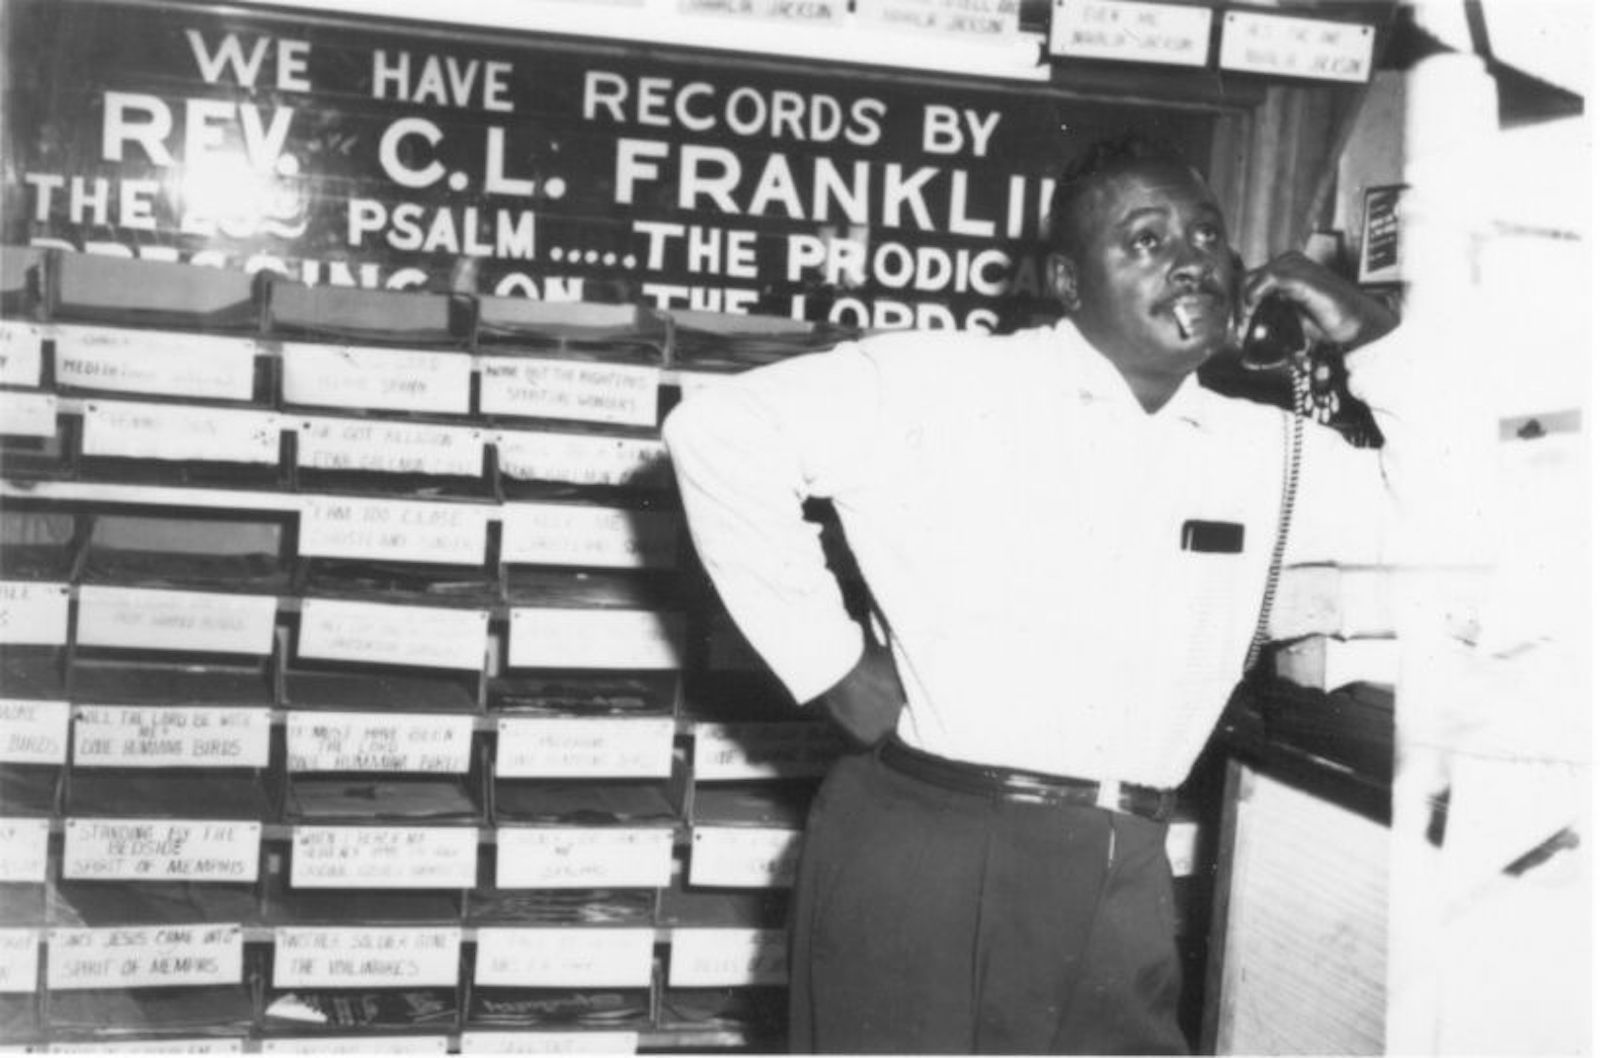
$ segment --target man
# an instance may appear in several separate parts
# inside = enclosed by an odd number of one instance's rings
[[[825,781],[812,810],[797,888],[791,942],[791,1042],[797,1050],[864,1052],[1175,1052],[1187,1049],[1176,1020],[1179,979],[1165,834],[1172,789],[1186,777],[1236,681],[1259,614],[1280,514],[1287,415],[1199,388],[1194,371],[1231,342],[1236,319],[1271,291],[1289,298],[1327,339],[1353,349],[1395,328],[1390,312],[1303,256],[1286,255],[1246,277],[1237,273],[1216,199],[1193,170],[1144,144],[1098,146],[1061,180],[1055,199],[1049,277],[1066,315],[1058,324],[1002,337],[945,332],[889,334],[753,371],[680,405],[665,427],[694,541],[731,615],[800,703],[814,700],[855,738],[877,750],[844,758]],[[1351,357],[1352,384],[1378,412],[1390,440],[1382,459],[1316,427],[1308,431],[1288,557],[1373,558],[1383,519],[1385,477],[1419,448],[1388,410],[1405,398],[1362,383],[1370,364],[1405,361],[1400,348]],[[830,497],[888,629],[888,651],[875,648],[846,616],[801,501]]]

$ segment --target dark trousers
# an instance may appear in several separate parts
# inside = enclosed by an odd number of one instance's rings
[[[1166,825],[1090,807],[1018,804],[937,787],[893,770],[870,754],[842,759],[824,783],[812,808],[794,900],[791,927],[791,1049],[801,1053],[1185,1053],[1188,1047],[1176,1021],[1181,974],[1175,940],[1172,878],[1164,847]]]

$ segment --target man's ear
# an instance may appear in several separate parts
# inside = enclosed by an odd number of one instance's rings
[[[1047,277],[1051,290],[1060,301],[1069,314],[1077,311],[1081,304],[1081,299],[1078,288],[1078,278],[1075,263],[1067,254],[1060,252],[1051,252],[1046,259]]]

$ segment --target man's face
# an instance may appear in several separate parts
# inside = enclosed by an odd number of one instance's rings
[[[1229,341],[1237,277],[1220,210],[1212,193],[1192,170],[1168,162],[1143,162],[1103,178],[1080,198],[1070,228],[1074,235],[1072,250],[1052,257],[1051,278],[1069,313],[1085,337],[1126,373],[1180,376],[1192,371]]]

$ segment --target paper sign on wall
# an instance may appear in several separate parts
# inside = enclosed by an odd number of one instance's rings
[[[10,320],[0,320],[0,384],[36,388],[42,380],[42,354],[43,330],[39,325]]]
[[[286,722],[287,767],[290,772],[406,772],[462,775],[469,770],[474,718],[467,715],[428,715],[290,711]]]
[[[481,670],[485,660],[488,615],[486,611],[341,600],[306,598],[302,604],[298,651],[301,657],[343,661],[467,670]]]
[[[496,887],[501,889],[634,888],[656,888],[668,885],[671,879],[673,832],[666,828],[624,828],[510,827],[497,830]]]
[[[457,984],[462,933],[460,927],[406,927],[280,927],[274,931],[273,986],[280,988],[413,987],[451,987]]]
[[[477,830],[469,827],[298,826],[293,828],[290,885],[296,888],[377,888],[460,889],[475,886],[477,862]]]
[[[618,437],[548,431],[501,431],[496,438],[499,471],[504,475],[521,480],[540,480],[586,485],[650,487],[666,487],[671,477],[665,444],[657,439]]]
[[[62,764],[66,762],[70,708],[67,702],[17,699],[0,699],[0,763],[29,764]]]
[[[512,778],[556,777],[568,778],[637,777],[665,777],[671,774],[674,722],[670,717],[648,718],[502,718],[499,722],[495,770],[496,776]]]
[[[1055,0],[1050,26],[1050,53],[1055,55],[1204,67],[1209,57],[1211,14],[1210,7],[1191,7],[1126,0]]]
[[[670,513],[555,503],[508,503],[502,507],[503,529],[501,549],[502,560],[509,563],[620,568],[673,568],[676,564],[678,541],[678,519]]]
[[[514,608],[510,609],[508,659],[512,667],[555,668],[677,669],[683,652],[683,621],[681,615],[650,611],[589,609]]]
[[[181,461],[211,461],[274,465],[279,461],[281,420],[277,413],[257,410],[119,401],[94,401],[84,403],[82,450],[85,455]]]
[[[794,884],[801,844],[802,831],[778,828],[695,826],[693,833],[689,865],[689,881],[695,885],[730,887],[788,887]]]
[[[302,556],[369,559],[482,566],[486,559],[487,510],[475,505],[307,496],[300,519],[298,550]]]
[[[61,646],[67,642],[70,589],[66,584],[22,581],[0,581],[0,643],[15,645]]]
[[[84,585],[80,587],[76,642],[81,646],[113,647],[265,656],[272,650],[278,601],[275,596]]]
[[[482,474],[485,438],[481,430],[470,427],[362,419],[314,418],[298,420],[297,466],[317,469],[429,475],[478,476]]]
[[[798,777],[821,775],[842,750],[841,739],[829,728],[820,724],[801,722],[765,723],[697,723],[694,728],[694,772],[696,781],[737,780]]]
[[[259,872],[261,824],[257,821],[99,818],[70,818],[66,819],[62,874],[66,879],[216,882],[247,883],[256,881]]]
[[[465,413],[470,410],[471,360],[466,354],[393,349],[360,348],[286,341],[282,346],[283,392],[285,402],[292,404],[439,413]]]
[[[648,987],[651,981],[654,929],[518,928],[483,927],[478,930],[475,980],[478,984],[531,987]]]
[[[0,393],[0,434],[11,436],[42,437],[54,437],[57,433],[58,400],[54,394],[5,391]]]
[[[105,928],[61,928],[49,930],[46,978],[48,988],[65,990],[238,984],[242,979],[243,929],[237,923],[190,925],[132,926]]]
[[[786,982],[786,945],[783,930],[773,929],[718,928],[694,928],[672,930],[668,974],[669,983],[674,986],[695,987],[742,985],[778,985]]]
[[[983,39],[991,39],[1017,33],[1019,29],[1020,0],[856,0],[855,9],[858,22],[877,22],[886,30],[910,29],[948,33]]]
[[[626,425],[655,426],[658,414],[658,390],[662,375],[658,367],[586,361],[500,357],[482,357],[480,407],[485,414],[587,421]]]
[[[1224,15],[1219,63],[1222,68],[1272,75],[1364,83],[1370,75],[1375,38],[1374,27],[1366,24],[1228,11]]]
[[[40,934],[37,929],[0,929],[0,994],[30,994],[36,991],[38,982],[38,953]]]
[[[57,382],[63,386],[229,400],[249,400],[253,396],[256,343],[250,339],[209,335],[62,324],[55,328],[55,368]]]
[[[37,884],[47,882],[49,820],[42,818],[0,817],[0,882]]]
[[[450,1038],[446,1036],[381,1036],[368,1038],[348,1036],[309,1036],[261,1040],[259,1053],[268,1054],[352,1055],[445,1054],[449,1051]]]
[[[639,1034],[635,1032],[585,1031],[561,1032],[534,1031],[466,1031],[461,1034],[460,1054],[585,1054],[604,1055],[635,1054],[638,1048]]]
[[[74,710],[73,759],[75,766],[264,768],[269,764],[271,713],[268,708],[81,705]]]

